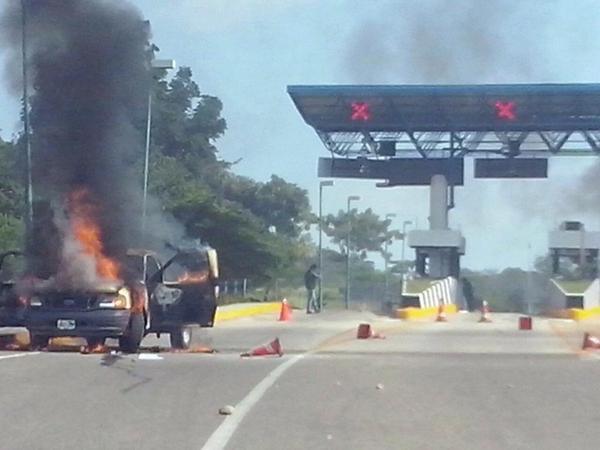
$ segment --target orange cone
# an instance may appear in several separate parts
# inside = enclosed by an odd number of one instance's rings
[[[357,339],[367,339],[372,336],[372,332],[370,324],[364,323],[363,323],[358,326],[357,335]]]
[[[241,354],[242,357],[262,356],[277,355],[281,357],[283,354],[283,350],[279,338],[275,338],[274,340],[265,345],[260,346]]]
[[[532,330],[532,317],[528,316],[523,316],[519,317],[519,330]]]
[[[357,339],[367,339],[371,338],[376,339],[385,339],[385,336],[383,334],[374,332],[370,324],[366,323],[363,323],[359,325],[357,332]]]
[[[436,320],[438,322],[447,322],[447,318],[445,310],[444,304],[440,304],[438,310],[438,314]]]
[[[287,299],[284,298],[281,303],[281,308],[279,317],[278,321],[290,321],[292,318],[292,312],[291,308],[287,302]]]
[[[590,349],[600,349],[600,340],[598,337],[591,335],[590,334],[586,332],[584,336],[582,347],[583,350]]]
[[[481,317],[479,321],[481,323],[488,323],[492,322],[491,318],[490,317],[490,312],[488,303],[484,300],[482,304],[481,313]]]

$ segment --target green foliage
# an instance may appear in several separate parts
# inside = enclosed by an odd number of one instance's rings
[[[22,249],[22,245],[24,233],[24,224],[22,220],[16,217],[6,214],[0,213],[0,252]]]
[[[360,252],[363,259],[366,258],[366,252],[378,252],[384,255],[384,246],[386,242],[390,242],[403,236],[397,231],[388,229],[391,223],[389,219],[381,220],[370,208],[360,213],[356,209],[352,209],[348,215],[348,211],[339,211],[336,216],[330,214],[324,218],[324,231],[339,247],[341,252],[345,252],[347,245],[348,235],[350,232],[350,250],[354,252]]]
[[[21,159],[18,151],[18,145],[0,140],[0,252],[24,248],[23,247],[24,225],[23,220],[23,215],[25,203],[24,201],[25,197],[20,168]]]
[[[219,159],[215,142],[227,130],[226,121],[221,117],[222,103],[218,98],[201,94],[189,68],[183,66],[171,81],[156,80],[153,96],[152,155],[150,178],[150,190],[163,203],[163,208],[183,224],[190,238],[200,238],[219,250],[223,278],[250,278],[267,282],[298,269],[297,264],[305,259],[310,250],[301,234],[313,220],[306,191],[274,175],[264,184],[231,172],[232,165]]]
[[[463,269],[462,274],[472,285],[472,292],[477,306],[485,299],[493,311],[520,312],[526,311],[528,304],[541,304],[548,295],[548,278],[545,274],[534,271],[527,271],[517,268],[507,268],[500,272],[477,272]]]
[[[274,227],[277,232],[293,238],[298,237],[302,231],[307,230],[307,226],[316,220],[310,211],[310,205],[308,200],[307,191],[296,186],[273,174],[268,183],[259,183],[244,177],[230,176],[225,183],[225,195],[229,198],[238,202],[257,216],[261,218],[267,227]]]
[[[0,140],[0,213],[15,218],[22,218],[24,209],[24,190],[20,175],[17,145]]]

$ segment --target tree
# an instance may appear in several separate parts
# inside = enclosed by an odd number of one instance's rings
[[[226,130],[226,121],[221,117],[222,105],[218,98],[201,94],[189,68],[182,67],[169,83],[159,78],[154,85],[155,111],[153,122],[153,142],[150,181],[151,192],[162,201],[163,208],[183,224],[189,237],[202,239],[219,250],[223,276],[235,278],[251,277],[255,280],[269,281],[288,271],[309,252],[301,234],[313,219],[306,191],[274,175],[265,184],[237,175],[231,171],[232,164],[219,159],[216,142]]]
[[[519,268],[506,268],[500,272],[490,271],[479,272],[466,269],[462,269],[462,275],[472,284],[473,306],[479,307],[484,299],[488,302],[492,310],[498,311],[519,312],[524,311],[527,304],[542,304],[548,296],[549,280],[548,275],[535,271],[525,271]]]
[[[16,144],[5,142],[0,139],[0,251],[6,251],[13,250],[22,248],[24,228],[23,214],[25,205],[25,197],[20,168],[18,150]]]
[[[310,211],[310,205],[308,200],[307,191],[273,174],[268,183],[259,183],[244,177],[230,176],[226,184],[226,198],[237,201],[254,214],[262,219],[267,227],[274,227],[277,233],[283,234],[291,238],[297,238],[302,231],[306,231],[310,223],[315,222],[315,217]]]
[[[189,238],[200,239],[212,245],[219,251],[223,277],[240,278],[247,277],[266,282],[281,276],[292,276],[313,252],[313,248],[303,233],[314,220],[306,191],[274,175],[266,182],[259,182],[233,173],[232,164],[219,158],[217,142],[227,129],[227,124],[222,115],[222,102],[216,97],[202,93],[192,76],[192,71],[187,67],[181,67],[173,78],[167,82],[165,71],[159,73],[152,86],[152,131],[149,190],[160,205],[161,212],[171,214],[183,227]],[[9,250],[22,247],[23,215],[25,209],[23,152],[19,148],[22,142],[8,143],[0,141],[0,249]],[[31,233],[35,238],[46,243],[56,240],[48,237],[48,223],[52,221],[50,206],[42,202],[36,206],[36,216],[47,218],[36,221],[40,227]],[[141,144],[124,162],[135,168],[141,181],[144,156]],[[136,124],[140,137],[144,136],[146,123],[140,119]],[[42,253],[45,263],[49,258],[41,242],[33,246]],[[148,245],[158,247],[157,241],[147,237]]]
[[[362,212],[358,213],[356,209],[351,210],[349,214],[345,211],[339,211],[336,216],[330,214],[324,218],[324,232],[331,238],[333,242],[339,246],[341,253],[346,251],[348,232],[350,232],[350,250],[356,252],[360,252],[362,259],[366,258],[366,252],[378,252],[384,255],[384,243],[402,237],[401,233],[395,230],[388,230],[391,223],[389,219],[382,220],[370,208]]]

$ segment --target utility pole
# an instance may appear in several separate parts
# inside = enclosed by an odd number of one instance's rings
[[[23,109],[24,135],[24,140],[26,148],[26,161],[27,183],[26,196],[27,194],[27,212],[26,221],[27,237],[29,238],[31,234],[31,230],[33,223],[33,195],[32,172],[32,160],[30,134],[29,113],[28,90],[27,56],[26,47],[27,40],[26,25],[26,0],[21,0],[22,24],[22,79],[23,97],[22,101]]]
[[[145,153],[143,179],[142,221],[142,239],[145,239],[146,229],[148,187],[149,175],[149,165],[151,134],[152,110],[152,87],[151,85],[148,93],[146,123],[145,148]],[[167,59],[153,59],[151,62],[151,66],[150,70],[161,69],[167,70],[176,68],[176,64],[175,60]]]
[[[347,199],[347,212],[348,224],[346,240],[346,278],[345,301],[345,308],[348,309],[349,307],[350,291],[350,239],[352,224],[350,213],[350,205],[352,201],[356,201],[360,200],[360,196],[349,196]]]
[[[390,257],[388,253],[389,245],[389,241],[390,240],[386,239],[384,249],[384,255],[385,253],[384,262],[385,266],[384,267],[385,282],[384,283],[384,302],[388,300],[389,284],[389,271],[388,266]],[[396,217],[396,214],[390,213],[385,216],[386,220],[390,219],[390,224],[392,218]]]
[[[318,246],[319,268],[320,276],[318,282],[318,307],[320,312],[323,308],[322,290],[324,273],[323,266],[322,243],[322,230],[323,226],[322,213],[322,204],[323,188],[329,186],[333,186],[333,181],[328,180],[326,181],[321,181],[319,187],[319,241]]]

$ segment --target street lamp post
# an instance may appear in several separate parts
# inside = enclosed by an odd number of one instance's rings
[[[21,0],[22,28],[22,76],[23,100],[22,98],[23,110],[24,139],[26,150],[26,160],[27,182],[26,196],[27,200],[27,213],[26,218],[27,238],[31,238],[31,232],[33,224],[33,193],[32,170],[32,158],[30,132],[29,119],[28,83],[26,43],[27,43],[26,16],[26,4],[24,0]]]
[[[389,240],[386,238],[384,249],[384,273],[385,277],[384,290],[384,301],[387,301],[388,297],[389,281],[389,270],[388,272],[389,256],[388,252],[389,244]],[[386,214],[385,219],[391,219],[397,216],[393,213],[388,213],[390,214]]]
[[[147,111],[146,132],[145,141],[145,153],[144,168],[143,191],[142,216],[142,238],[145,237],[146,228],[147,206],[149,167],[150,141],[151,135],[152,107],[152,86],[148,92]],[[175,69],[176,65],[175,60],[169,59],[153,59],[151,62],[151,69],[165,69],[163,70]]]
[[[350,206],[352,201],[356,201],[360,200],[360,196],[349,196],[347,199],[347,208],[348,226],[346,240],[346,278],[345,301],[345,308],[348,309],[349,307],[350,281],[350,235],[351,231],[352,223],[350,215]]]
[[[406,232],[406,225],[410,225],[414,222],[407,220],[403,222],[402,227],[402,250],[401,259],[403,267],[402,268],[401,272],[401,276],[402,290],[404,287],[404,281],[406,273],[405,267],[405,254]]]
[[[319,244],[318,251],[319,265],[320,277],[318,283],[318,307],[320,312],[323,307],[322,291],[324,270],[323,269],[322,241],[322,230],[323,226],[322,215],[322,202],[323,188],[334,185],[333,181],[329,180],[321,181],[319,187]]]

